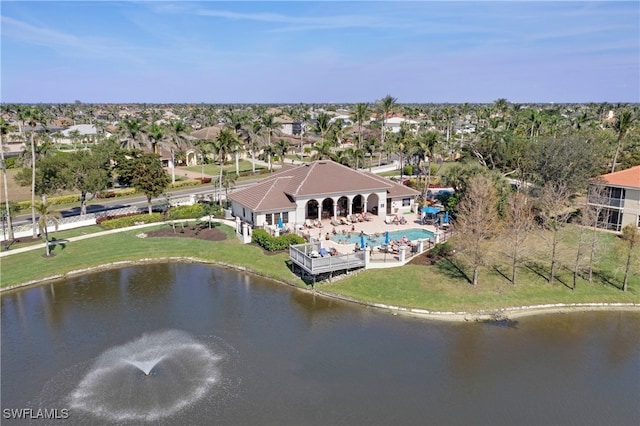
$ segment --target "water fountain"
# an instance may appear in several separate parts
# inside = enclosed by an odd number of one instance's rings
[[[220,373],[218,364],[222,357],[215,355],[204,345],[185,332],[173,330],[144,335],[136,340],[108,350],[99,356],[93,365],[69,397],[69,404],[72,410],[77,410],[113,421],[153,421],[173,414],[201,399],[219,380]]]

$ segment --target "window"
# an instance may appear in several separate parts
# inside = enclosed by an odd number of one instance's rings
[[[243,206],[242,211],[242,215],[244,219],[246,216],[245,208]]]
[[[411,198],[404,198],[402,201],[402,206],[410,206],[411,204]]]
[[[284,212],[283,211],[282,216],[283,223],[287,223],[289,222],[288,213],[289,212]]]
[[[273,223],[273,215],[270,213],[265,215],[265,220],[268,225],[272,225]]]

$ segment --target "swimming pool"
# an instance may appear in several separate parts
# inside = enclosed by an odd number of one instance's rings
[[[413,241],[421,239],[425,239],[433,237],[433,233],[424,229],[404,229],[406,230],[390,231],[389,234],[389,241],[394,241],[399,240],[405,235],[409,240]],[[331,240],[338,243],[349,244],[360,243],[360,234],[357,232],[353,232],[349,234],[342,234],[332,235]],[[373,234],[369,235],[365,234],[365,243],[371,246],[378,246],[384,244],[385,240],[385,233],[381,233],[377,236]]]

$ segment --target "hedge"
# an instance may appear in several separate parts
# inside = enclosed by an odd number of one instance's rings
[[[113,191],[101,192],[96,194],[96,198],[102,199],[105,198],[114,198],[126,196],[135,194],[138,191],[134,188],[128,188],[123,190]]]
[[[145,223],[154,223],[163,221],[163,215],[160,213],[153,213],[151,214],[133,214],[115,218],[105,220],[97,221],[99,225],[103,228],[108,230],[113,229],[123,228]]]
[[[193,218],[198,219],[205,215],[205,209],[203,205],[199,204],[190,205],[171,207],[169,210],[168,219],[171,220],[185,219],[189,219]]]
[[[189,180],[176,181],[175,183],[171,183],[169,184],[169,188],[176,188],[190,186],[194,186],[201,185],[201,182],[202,183],[200,179],[187,179]]]
[[[295,234],[285,234],[278,237],[273,237],[265,229],[254,229],[252,235],[252,242],[256,243],[268,251],[286,250],[291,245],[296,244],[300,244],[305,242],[304,238]]]

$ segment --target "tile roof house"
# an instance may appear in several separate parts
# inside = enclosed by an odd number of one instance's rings
[[[601,209],[600,218],[598,221],[598,227],[620,232],[625,225],[631,224],[640,227],[640,165],[628,169],[603,175],[598,180],[591,182],[591,188],[600,188],[602,191],[590,191],[588,202],[591,205]]]
[[[410,211],[419,192],[406,186],[365,171],[358,171],[329,160],[318,160],[305,165],[287,167],[276,172],[252,186],[230,194],[233,214],[242,220],[258,227],[277,224],[281,218],[284,224],[301,225],[308,219],[321,219],[336,218],[366,211],[375,214],[401,214]]]

